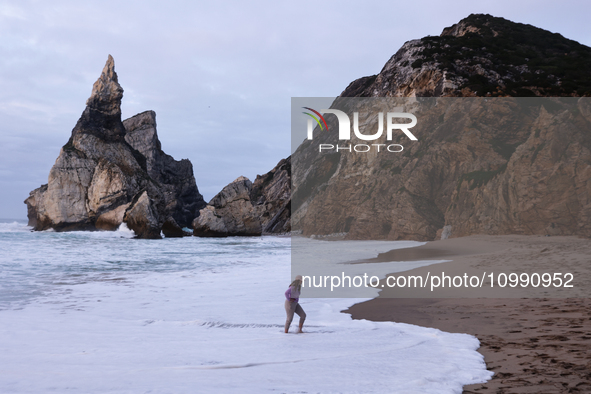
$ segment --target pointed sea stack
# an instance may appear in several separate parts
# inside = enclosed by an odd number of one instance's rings
[[[36,230],[44,230],[52,228],[57,231],[88,230],[116,230],[123,221],[141,238],[161,238],[161,231],[167,236],[183,236],[182,227],[190,227],[192,220],[205,203],[196,186],[191,163],[187,160],[176,161],[162,151],[156,132],[155,112],[148,111],[121,122],[121,100],[124,92],[118,81],[113,59],[110,54],[99,79],[94,83],[92,92],[85,109],[73,130],[70,139],[63,147],[49,175],[48,183],[30,193],[30,197],[25,200],[28,210],[29,225]]]

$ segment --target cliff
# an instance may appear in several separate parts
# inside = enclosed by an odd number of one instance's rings
[[[191,163],[187,160],[176,161],[162,151],[156,132],[155,112],[148,111],[121,122],[121,103],[123,92],[114,69],[114,60],[110,55],[101,75],[94,85],[86,107],[76,125],[68,142],[63,146],[57,159],[49,174],[48,183],[33,191],[25,201],[28,209],[29,224],[36,230],[54,229],[58,231],[87,230],[114,230],[123,222],[141,238],[160,238],[162,230],[166,236],[181,236],[183,232],[181,228],[190,226],[192,220],[205,203],[195,184]]]
[[[454,96],[459,97],[482,96],[487,97],[510,96],[518,97],[541,96],[591,96],[591,78],[588,73],[591,62],[591,48],[562,36],[533,26],[509,21],[505,19],[481,14],[473,14],[454,25],[444,29],[440,36],[430,36],[406,42],[384,66],[379,74],[355,80],[341,93],[341,97],[409,97]]]
[[[272,170],[265,174],[257,176],[253,185],[249,196],[255,212],[261,222],[262,234],[277,234],[291,232],[291,156],[281,160]]]
[[[572,96],[591,96],[591,49],[554,33],[487,15],[473,15],[446,29],[441,35],[407,42],[386,64],[379,74],[353,81],[335,102],[332,108],[346,108],[345,97],[427,97],[399,102],[404,111],[414,113],[420,121],[413,130],[419,141],[408,141],[402,134],[391,142],[405,145],[401,153],[318,152],[318,143],[339,144],[336,134],[314,130],[314,141],[305,141],[293,155],[292,227],[306,235],[345,234],[347,239],[409,239],[422,241],[475,234],[530,234],[591,236],[591,110],[590,99]],[[515,98],[511,96],[566,96],[570,98]],[[332,117],[327,117],[329,131],[337,129]],[[364,121],[363,126],[375,130],[376,122]],[[353,137],[350,145],[367,142]],[[372,143],[387,143],[383,138]]]

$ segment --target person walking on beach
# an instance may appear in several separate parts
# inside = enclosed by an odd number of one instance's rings
[[[298,333],[303,333],[302,329],[304,322],[306,318],[306,314],[302,308],[299,303],[299,298],[301,290],[302,282],[302,275],[297,275],[294,281],[290,285],[285,294],[286,299],[285,303],[285,307],[287,315],[287,319],[285,325],[285,333],[288,333],[289,328],[291,324],[295,313],[300,316],[299,327]]]

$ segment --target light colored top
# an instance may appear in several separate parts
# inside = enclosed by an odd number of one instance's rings
[[[295,302],[299,302],[300,291],[294,286],[289,286],[285,293],[285,295],[287,300],[292,301],[289,299],[295,299]]]

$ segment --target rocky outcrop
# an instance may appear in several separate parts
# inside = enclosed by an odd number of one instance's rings
[[[165,228],[170,235],[177,234],[181,226],[190,226],[192,219],[205,204],[196,187],[191,164],[188,160],[176,161],[161,151],[156,132],[155,114],[151,111],[140,114],[124,122],[121,121],[121,102],[123,92],[114,69],[114,60],[110,55],[101,75],[95,83],[86,107],[76,125],[68,142],[63,146],[57,159],[49,174],[48,183],[33,191],[25,202],[28,209],[29,224],[36,230],[54,229],[58,231],[79,230],[115,230],[123,221],[141,238],[159,238],[164,223],[176,223],[178,229],[169,232],[170,225]]]
[[[257,176],[250,193],[250,200],[254,208],[256,214],[260,220],[263,234],[275,234],[291,232],[291,155],[289,157],[280,161],[275,168],[266,174]]]
[[[456,25],[446,29],[441,36],[407,42],[384,67],[380,74],[355,81],[342,93],[341,97],[432,97],[428,99],[400,100],[400,105],[421,119],[413,131],[419,140],[410,142],[402,135],[392,143],[404,143],[404,151],[398,154],[350,154],[346,152],[318,152],[318,143],[338,144],[336,133],[315,133],[314,141],[305,141],[293,155],[292,228],[306,235],[346,234],[346,239],[412,239],[421,241],[478,234],[527,234],[591,236],[591,106],[589,98],[479,98],[473,96],[591,95],[591,49],[556,34],[486,15],[472,15]],[[329,131],[338,128],[331,117],[327,117]],[[368,121],[361,126],[374,129],[378,126]],[[365,143],[354,136],[350,144]],[[337,99],[332,108],[339,108],[341,99]],[[453,99],[462,95],[475,98]]]
[[[291,157],[280,161],[276,167],[267,174],[257,176],[254,184],[246,177],[240,177],[228,185],[210,201],[208,206],[202,209],[193,223],[193,235],[204,237],[250,236],[285,233],[291,230],[290,220],[291,212],[290,208],[291,172]]]
[[[163,201],[160,199],[156,200],[150,197],[147,191],[143,191],[125,212],[124,221],[130,229],[133,229],[137,237],[147,239],[157,239],[162,238],[160,234],[163,223],[160,218],[161,216],[161,207],[157,207],[158,203]]]
[[[178,233],[178,228],[191,227],[191,223],[198,213],[206,204],[198,190],[194,176],[192,164],[188,159],[176,160],[162,151],[156,128],[156,115],[154,111],[146,111],[128,119],[122,122],[126,130],[125,141],[145,157],[147,174],[158,183],[164,198],[164,215],[168,221],[166,228],[175,228]],[[171,230],[167,236],[173,235]]]
[[[591,235],[591,110],[591,98],[550,99],[480,98],[461,99],[451,98],[424,99],[412,112],[421,120],[413,131],[419,140],[411,143],[401,139],[404,149],[402,153],[358,154],[346,152],[319,154],[315,145],[304,144],[301,151],[294,153],[293,227],[308,236],[346,233],[348,239],[409,239],[421,241],[478,234]],[[353,139],[351,144],[364,142]],[[385,139],[374,143],[386,144]]]
[[[379,74],[358,79],[350,84],[340,97],[380,97],[481,96],[493,97],[500,96],[591,96],[591,79],[588,72],[591,61],[591,48],[585,46],[554,33],[529,25],[517,23],[489,15],[473,14],[454,25],[443,30],[441,36],[431,36],[406,42],[385,65]]]
[[[250,198],[250,193],[252,189],[252,182],[245,177],[241,176],[225,187],[211,200],[208,206],[200,211],[200,215],[193,221],[193,234],[196,236],[208,237],[243,236],[252,236],[261,235],[262,231],[261,223],[253,208]]]

